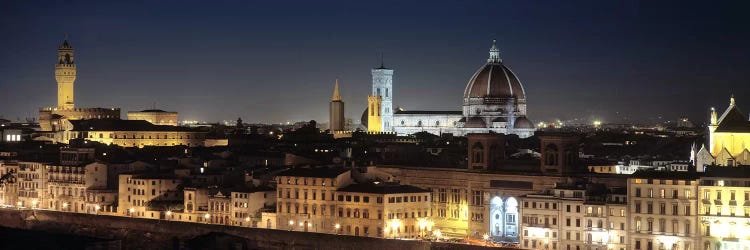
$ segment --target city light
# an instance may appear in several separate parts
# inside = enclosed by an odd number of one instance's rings
[[[135,212],[135,208],[131,207],[129,210],[129,211],[131,214]]]
[[[167,211],[166,214],[167,216],[171,216],[172,214],[172,212],[171,211]]]
[[[482,237],[485,241],[489,240],[490,236],[488,234],[484,234]]]

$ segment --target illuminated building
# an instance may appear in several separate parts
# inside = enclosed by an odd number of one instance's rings
[[[346,129],[345,124],[344,107],[345,109],[344,103],[341,98],[339,90],[338,78],[335,84],[334,90],[330,104],[329,116],[329,120],[330,132],[333,133],[336,131],[342,131]]]
[[[381,123],[382,119],[381,114],[382,109],[381,105],[382,101],[382,96],[368,96],[368,109],[366,110],[367,114],[367,131],[372,132],[383,132]]]
[[[422,236],[431,235],[432,225],[430,218],[430,193],[426,190],[412,186],[393,183],[353,183],[350,170],[320,168],[316,169],[304,168],[297,168],[280,173],[277,178],[277,229],[312,232],[344,234],[358,236],[397,238],[417,238]]]
[[[204,146],[208,140],[206,138],[206,132],[191,128],[165,125],[154,125],[146,121],[140,120],[96,119],[88,120],[69,120],[64,122],[64,130],[55,133],[55,141],[63,143],[67,143],[73,139],[80,139],[125,147],[164,146],[175,146],[182,145],[191,147]]]
[[[35,207],[39,208],[45,204],[42,201],[46,198],[47,175],[48,163],[18,161],[17,183],[18,187],[17,199],[18,199],[16,206],[30,208]]]
[[[74,101],[74,85],[76,78],[77,71],[76,69],[74,49],[66,40],[58,48],[58,59],[55,68],[55,78],[57,82],[57,106],[42,108],[39,111],[39,123],[42,131],[59,131],[64,120],[90,119],[113,118],[120,119],[120,109],[116,108],[75,108]]]
[[[703,167],[709,165],[729,166],[744,165],[750,165],[750,122],[735,104],[735,100],[732,95],[729,106],[719,118],[715,109],[711,108],[710,121],[708,128],[708,144],[702,146],[697,152],[693,151],[693,157],[698,168],[698,171],[703,171]]]
[[[373,92],[368,98],[368,106],[362,117],[361,123],[368,131],[381,132],[394,132],[401,135],[411,134],[424,131],[435,134],[450,133],[461,136],[471,133],[486,133],[491,132],[509,134],[516,134],[523,138],[532,136],[535,130],[533,123],[526,116],[526,94],[519,79],[502,61],[499,50],[493,41],[487,62],[473,74],[466,86],[463,96],[463,111],[405,111],[400,109],[394,110],[392,106],[392,78],[393,70],[382,67],[373,69]],[[374,118],[381,119],[378,121],[370,121]],[[376,97],[381,97],[379,102]]]
[[[0,177],[12,172],[17,174],[14,176],[10,174],[10,179],[4,183],[0,188],[0,205],[4,205],[9,206],[17,204],[18,200],[19,186],[18,178],[19,166],[17,161],[11,160],[0,160]]]
[[[744,250],[750,248],[750,168],[746,166],[732,168],[720,167],[709,167],[705,176],[700,178],[699,194],[700,198],[699,206],[700,236],[700,249],[713,250],[723,249],[736,250]]]
[[[209,194],[208,199],[208,212],[209,216],[203,216],[208,218],[208,223],[226,225],[230,225],[231,222],[230,217],[231,211],[231,199],[229,196],[230,192],[226,190],[217,190],[214,194]]]
[[[571,185],[559,184],[554,188],[539,194],[529,194],[521,198],[522,230],[520,239],[522,248],[539,249],[616,249],[623,250],[627,249],[627,209],[626,204],[627,198],[625,194],[609,193],[600,185],[596,191],[586,185]]]
[[[147,109],[149,110],[135,111],[129,111],[127,114],[128,120],[144,120],[155,125],[163,125],[178,126],[179,122],[178,117],[178,112],[171,112],[158,109]]]
[[[276,201],[276,193],[274,189],[266,188],[246,188],[248,189],[236,190],[232,190],[230,197],[231,197],[231,208],[230,212],[231,216],[231,224],[237,226],[259,227],[266,228],[271,228],[276,222],[275,218],[273,222],[269,219],[263,220],[262,216],[256,216],[264,212],[268,212],[270,206],[272,211]]]
[[[485,233],[494,240],[518,242],[519,226],[519,197],[529,194],[540,193],[555,187],[556,183],[564,182],[566,178],[564,174],[576,172],[574,158],[567,159],[565,155],[572,157],[577,156],[578,144],[568,142],[576,140],[565,134],[547,134],[541,137],[541,146],[551,148],[542,155],[541,163],[548,162],[544,167],[537,161],[524,162],[512,161],[505,161],[505,142],[502,134],[467,134],[468,140],[467,146],[468,156],[467,169],[449,169],[400,166],[378,166],[378,169],[392,175],[402,183],[427,189],[432,192],[432,219],[443,235],[451,237],[466,237],[481,238]]]
[[[178,175],[178,170],[173,173],[155,173],[138,171],[133,173],[119,174],[118,209],[118,214],[122,216],[155,219],[160,219],[166,211],[169,211],[169,204],[178,202],[182,202],[183,199],[178,189],[182,182]]]
[[[695,173],[683,172],[648,171],[637,171],[628,180],[628,205],[630,214],[629,223],[630,227],[629,231],[630,245],[629,249],[662,249],[679,250],[698,249],[696,243],[699,235],[697,215],[698,209],[698,201],[697,197],[699,176]]]

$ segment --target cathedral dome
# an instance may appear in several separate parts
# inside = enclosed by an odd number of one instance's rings
[[[494,42],[490,50],[490,56],[486,64],[476,71],[469,81],[465,89],[464,98],[510,98],[525,99],[525,92],[520,81],[514,73],[502,63],[499,55],[499,51]]]
[[[527,118],[525,117],[520,117],[516,119],[514,123],[514,128],[525,129],[533,129],[534,127],[533,123]]]
[[[464,127],[469,128],[485,128],[486,126],[485,120],[479,117],[471,117],[469,118],[468,118],[464,126]]]

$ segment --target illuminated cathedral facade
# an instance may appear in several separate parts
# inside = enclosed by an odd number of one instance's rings
[[[533,136],[535,129],[533,123],[526,117],[526,94],[518,77],[503,63],[499,50],[493,40],[487,62],[475,72],[467,83],[463,96],[463,107],[461,111],[414,111],[398,109],[393,109],[393,70],[381,66],[372,70],[372,94],[368,96],[368,105],[361,119],[362,128],[372,132],[387,132],[405,135],[421,132],[427,132],[438,135],[445,133],[461,136],[471,133],[486,133],[491,132],[509,134],[515,134],[522,138]]]

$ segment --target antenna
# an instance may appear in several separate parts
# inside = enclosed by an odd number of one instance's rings
[[[384,58],[382,50],[381,53],[381,64],[380,68],[385,68],[384,65]]]

